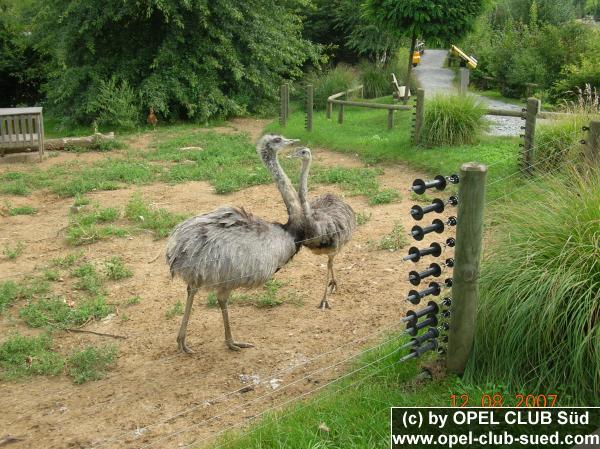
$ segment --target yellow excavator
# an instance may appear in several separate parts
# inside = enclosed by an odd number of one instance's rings
[[[459,48],[452,44],[450,51],[451,55],[460,58],[467,67],[472,70],[476,69],[478,62],[473,56],[469,56],[465,53]]]

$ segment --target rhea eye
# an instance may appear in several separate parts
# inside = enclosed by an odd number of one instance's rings
[[[276,143],[280,143],[281,141],[281,139],[282,138],[278,137],[273,140],[275,144]]]

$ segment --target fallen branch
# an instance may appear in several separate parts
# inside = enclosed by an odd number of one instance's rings
[[[10,435],[6,435],[2,437],[0,437],[0,446],[4,446],[9,444],[21,441],[23,441],[23,439],[22,438],[18,438]]]
[[[103,333],[87,330],[71,328],[66,328],[68,329],[64,329],[68,332],[81,333],[88,333],[100,336],[104,336],[113,338],[118,339],[126,339],[129,337],[125,336],[117,335],[113,334]]]
[[[110,140],[114,140],[115,137],[113,132],[106,134],[97,133],[91,136],[54,139],[48,139],[44,141],[44,150],[64,150],[66,146],[86,147],[90,147],[98,142]]]

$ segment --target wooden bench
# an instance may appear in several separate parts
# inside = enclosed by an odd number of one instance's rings
[[[393,94],[393,98],[397,100],[401,100],[404,98],[406,86],[400,86],[397,79],[396,75],[392,72],[392,82]],[[408,97],[412,96],[409,88]]]
[[[38,150],[40,161],[43,159],[44,147],[44,132],[42,107],[30,107],[26,108],[0,108],[0,158],[9,153]]]

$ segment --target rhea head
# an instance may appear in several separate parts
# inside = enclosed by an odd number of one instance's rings
[[[302,148],[299,148],[293,153],[288,156],[291,158],[299,158],[305,161],[311,160],[312,156],[311,151],[309,148],[305,147],[300,147]]]
[[[258,140],[256,147],[257,151],[263,160],[269,159],[274,157],[278,152],[285,148],[298,142],[298,139],[288,139],[280,135],[267,134],[262,137]]]

